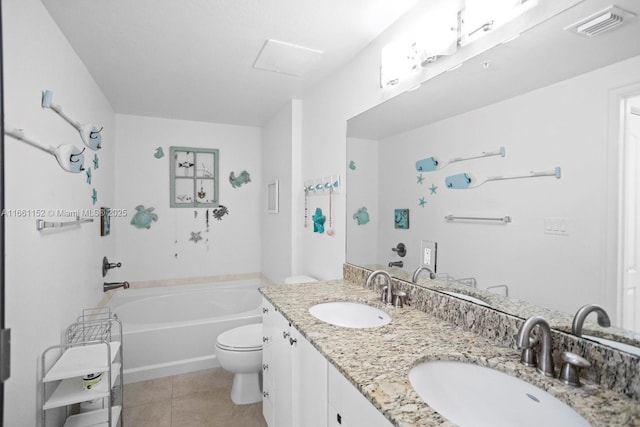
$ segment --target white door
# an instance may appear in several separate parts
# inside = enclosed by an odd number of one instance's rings
[[[622,311],[622,327],[631,330],[640,330],[640,275],[638,271],[640,267],[640,97],[626,99],[626,109],[628,113],[626,119],[623,159],[624,164],[623,195],[624,204],[623,237],[623,268]]]

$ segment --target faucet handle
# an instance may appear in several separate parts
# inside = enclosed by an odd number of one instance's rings
[[[578,373],[578,368],[585,368],[591,366],[590,362],[575,353],[569,352],[562,352],[561,357],[564,363],[561,369],[559,379],[565,384],[575,387],[580,387],[581,385]]]
[[[393,305],[397,308],[402,308],[405,304],[409,305],[409,298],[406,293],[407,292],[401,291],[395,291],[397,292],[393,292]]]
[[[528,367],[533,367],[537,366],[537,361],[536,354],[533,348],[538,341],[534,338],[529,336],[529,343],[528,347],[523,347],[522,350],[520,362],[524,365]]]

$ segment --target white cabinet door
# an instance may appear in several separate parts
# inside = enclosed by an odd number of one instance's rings
[[[267,300],[263,299],[262,308],[263,334],[263,360],[262,364],[263,382],[262,391],[263,389],[263,415],[269,427],[276,427],[275,420],[275,410],[273,384],[274,384],[274,362],[275,358],[274,345],[274,338],[276,330],[276,313],[274,308]]]
[[[327,361],[286,319],[265,300],[263,304],[263,324],[265,339],[263,350],[263,414],[269,427],[325,427],[327,423]]]
[[[329,364],[328,369],[328,427],[359,427],[363,426],[372,427],[392,427],[392,423],[384,417],[380,411],[369,401],[335,368]]]
[[[327,427],[327,361],[315,347],[292,326],[291,331],[291,337],[294,341],[292,348],[293,357],[292,364],[293,373],[292,377],[293,383],[293,420],[295,426],[314,427]]]
[[[275,406],[275,427],[294,427],[293,420],[292,404],[293,400],[292,389],[292,346],[290,342],[290,324],[280,313],[276,313],[275,320],[276,325],[273,344],[274,344],[274,363],[273,361],[274,373],[273,395]]]

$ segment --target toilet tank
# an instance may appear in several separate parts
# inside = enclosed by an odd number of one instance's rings
[[[310,276],[302,275],[298,276],[287,277],[284,281],[284,284],[295,284],[313,282],[317,282],[318,280]]]

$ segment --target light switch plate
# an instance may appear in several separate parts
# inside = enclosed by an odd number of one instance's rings
[[[553,218],[545,217],[544,220],[544,233],[546,234],[565,235],[569,234],[568,230],[569,226],[569,218]]]
[[[436,271],[437,265],[437,243],[432,241],[425,240],[421,240],[421,245],[419,265],[425,266],[431,269],[435,275]]]

